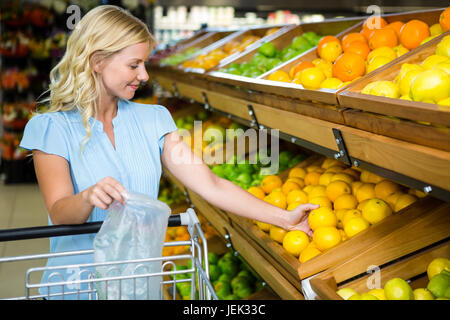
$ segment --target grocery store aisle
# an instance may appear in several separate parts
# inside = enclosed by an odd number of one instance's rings
[[[6,185],[0,184],[0,229],[6,229],[30,227],[47,225],[47,214],[44,203],[37,184],[28,184]],[[25,295],[25,278],[26,270],[32,267],[45,265],[45,261],[41,260],[36,260],[32,261],[0,263],[0,298],[16,297]],[[49,249],[48,239],[35,239],[33,240],[25,240],[0,243],[0,257],[8,257],[42,253],[47,253]]]

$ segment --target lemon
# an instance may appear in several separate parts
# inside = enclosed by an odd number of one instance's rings
[[[394,212],[397,212],[407,207],[416,201],[417,201],[417,197],[413,196],[415,195],[405,194],[403,194],[399,196],[395,204],[394,208]]]
[[[271,226],[270,224],[258,221],[256,221],[257,226],[263,231],[268,232],[270,231],[270,226]]]
[[[350,238],[363,231],[369,228],[370,225],[364,218],[360,217],[354,217],[347,221],[344,225],[344,231],[346,235]]]
[[[362,295],[361,293],[361,300],[379,300],[378,298],[371,294],[367,293],[363,293]]]
[[[337,224],[337,218],[332,209],[328,207],[321,207],[319,208],[311,211],[311,212],[308,217],[308,223],[310,227],[312,230],[316,230],[321,227],[335,227]]]
[[[422,45],[427,42],[435,38],[436,37],[438,36],[436,35],[432,36],[434,35],[430,36],[426,38],[423,40],[421,40],[423,41],[419,44]]]
[[[431,69],[437,64],[443,62],[448,62],[449,58],[445,56],[434,54],[436,55],[432,55],[426,58],[421,64],[422,67],[427,70]]]
[[[420,74],[415,77],[411,84],[411,88],[410,95],[414,101],[425,102],[433,101],[435,103],[450,96],[450,76],[445,72],[441,70],[426,70]]]
[[[323,186],[327,186],[331,181],[331,178],[336,174],[332,172],[324,172],[319,178],[319,184]]]
[[[368,294],[370,294],[378,298],[378,300],[386,300],[386,295],[385,297],[384,289],[380,288],[376,288],[378,289],[373,289],[368,292]]]
[[[288,231],[282,228],[272,225],[271,225],[269,229],[269,237],[275,241],[279,243],[282,243],[284,238]]]
[[[399,98],[400,94],[398,86],[396,85],[391,81],[375,81],[376,84],[372,89],[370,94],[377,96],[380,96],[392,98]]]
[[[446,60],[448,61],[441,62],[434,65],[433,69],[438,69],[444,71],[448,74],[450,75],[450,59]]]
[[[431,36],[433,36],[441,34],[443,31],[439,23],[435,23],[437,24],[434,24],[429,28]]]
[[[413,79],[421,73],[423,71],[417,70],[413,70],[406,72],[401,78],[398,83],[400,93],[401,97],[407,95],[409,98],[410,89],[410,85]]]
[[[300,254],[308,245],[310,243],[309,238],[303,231],[295,230],[293,231],[289,231],[284,237],[282,242],[283,246],[284,249],[293,255],[297,257],[300,255]]]
[[[441,107],[438,107],[439,110],[450,111],[450,108],[446,108],[446,107],[450,107],[450,97],[443,99],[438,101],[437,104]]]
[[[343,214],[341,220],[342,220],[342,224],[345,228],[345,224],[351,219],[357,217],[362,217],[362,214],[360,210],[356,209],[347,209],[347,212]]]
[[[437,274],[444,270],[450,271],[450,260],[442,257],[441,257],[433,259],[428,265],[427,268],[427,272],[428,278],[429,280]]]
[[[313,64],[320,69],[321,69],[327,78],[331,78],[332,76],[332,70],[333,64],[330,62],[319,58],[312,61]]]
[[[416,64],[403,63],[398,74],[395,78],[394,81],[396,83],[400,82],[399,81],[403,76],[405,74],[410,71],[415,70],[423,71],[423,69],[420,65]]]
[[[353,295],[358,294],[354,289],[348,288],[341,288],[343,289],[339,289],[336,293],[345,300],[347,300]]]
[[[414,300],[434,300],[434,297],[430,291],[424,288],[416,288],[418,289],[413,290]]]
[[[316,244],[317,248],[318,249],[323,252],[332,248],[339,244],[342,240],[342,238],[340,232],[334,227],[323,227],[316,229],[313,234],[313,240]]]
[[[309,199],[310,198],[313,198],[323,196],[327,197],[326,190],[326,186],[322,185],[314,185],[314,186],[308,194]]]
[[[310,242],[310,244],[300,253],[299,260],[302,264],[303,263],[315,257],[316,256],[321,254],[321,251],[316,248],[316,247],[312,245],[313,243],[314,242]]]
[[[367,74],[385,65],[395,59],[395,58],[388,57],[384,56],[375,56],[375,57],[371,59],[367,66],[366,74],[367,72]]]
[[[320,68],[316,67],[312,68],[309,68],[304,70],[301,75],[301,82],[303,86],[307,89],[316,89],[320,88],[321,83],[326,79],[326,77],[324,73]]]
[[[412,98],[408,95],[401,95],[399,99],[405,100],[412,101]]]
[[[393,278],[386,282],[384,289],[387,300],[412,300],[414,299],[414,295],[412,290],[408,283],[404,280],[400,278]]]
[[[384,46],[371,51],[367,57],[366,61],[367,60],[370,64],[371,63],[372,59],[379,56],[383,56],[389,58],[390,58],[390,60],[397,58],[397,54],[394,48],[389,48],[391,47]]]
[[[362,210],[362,217],[367,220],[370,224],[374,224],[383,220],[388,216],[392,214],[392,210],[390,206],[386,202],[378,198],[374,198],[367,201]]]
[[[400,56],[409,52],[409,50],[402,45],[401,44],[393,48],[397,55],[397,57],[401,57]]]
[[[332,77],[324,80],[320,85],[321,88],[332,89],[339,89],[343,82],[340,79]]]
[[[361,295],[357,294],[355,294],[353,295],[346,300],[361,300]]]
[[[450,36],[445,36],[441,41],[436,47],[435,54],[443,56],[450,57]]]

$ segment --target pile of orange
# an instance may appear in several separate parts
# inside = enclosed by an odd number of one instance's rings
[[[319,42],[317,48],[318,58],[312,61],[302,61],[292,67],[289,71],[277,70],[268,76],[268,80],[287,82],[299,84],[308,89],[338,89],[384,65],[435,37],[450,28],[450,7],[443,11],[437,24],[429,26],[425,22],[418,19],[413,19],[405,23],[401,21],[396,21],[389,23],[382,17],[369,17],[364,23],[361,31],[347,34],[342,39],[329,35],[323,37]]]
[[[244,37],[240,41],[236,40],[231,40],[221,47],[213,50],[206,54],[201,54],[193,59],[184,62],[182,65],[183,68],[197,68],[201,69],[208,70],[215,67],[219,64],[221,60],[237,52],[241,52],[250,45],[255,42],[261,39],[261,37],[251,34]],[[276,32],[279,28],[271,28],[265,33],[264,37]]]
[[[295,167],[289,170],[288,177],[284,181],[277,175],[265,176],[260,186],[248,188],[248,192],[261,199],[275,206],[290,211],[302,204],[311,203],[321,205],[318,209],[311,211],[308,217],[308,223],[313,232],[312,239],[301,231],[288,231],[276,226],[258,221],[254,221],[259,228],[268,233],[270,238],[282,245],[285,250],[299,259],[301,263],[305,262],[363,231],[386,218],[394,212],[398,212],[426,195],[416,189],[410,189],[365,170],[349,166],[337,160],[330,158],[326,158],[315,164],[304,167]]]

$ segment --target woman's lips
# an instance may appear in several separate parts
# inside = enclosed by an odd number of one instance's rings
[[[137,90],[139,87],[139,85],[129,85],[129,88],[130,86],[133,90]]]

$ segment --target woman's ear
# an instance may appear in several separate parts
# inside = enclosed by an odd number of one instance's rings
[[[101,73],[103,68],[103,64],[104,60],[102,56],[99,52],[95,52],[91,55],[90,60],[90,64],[92,69],[97,73]]]

